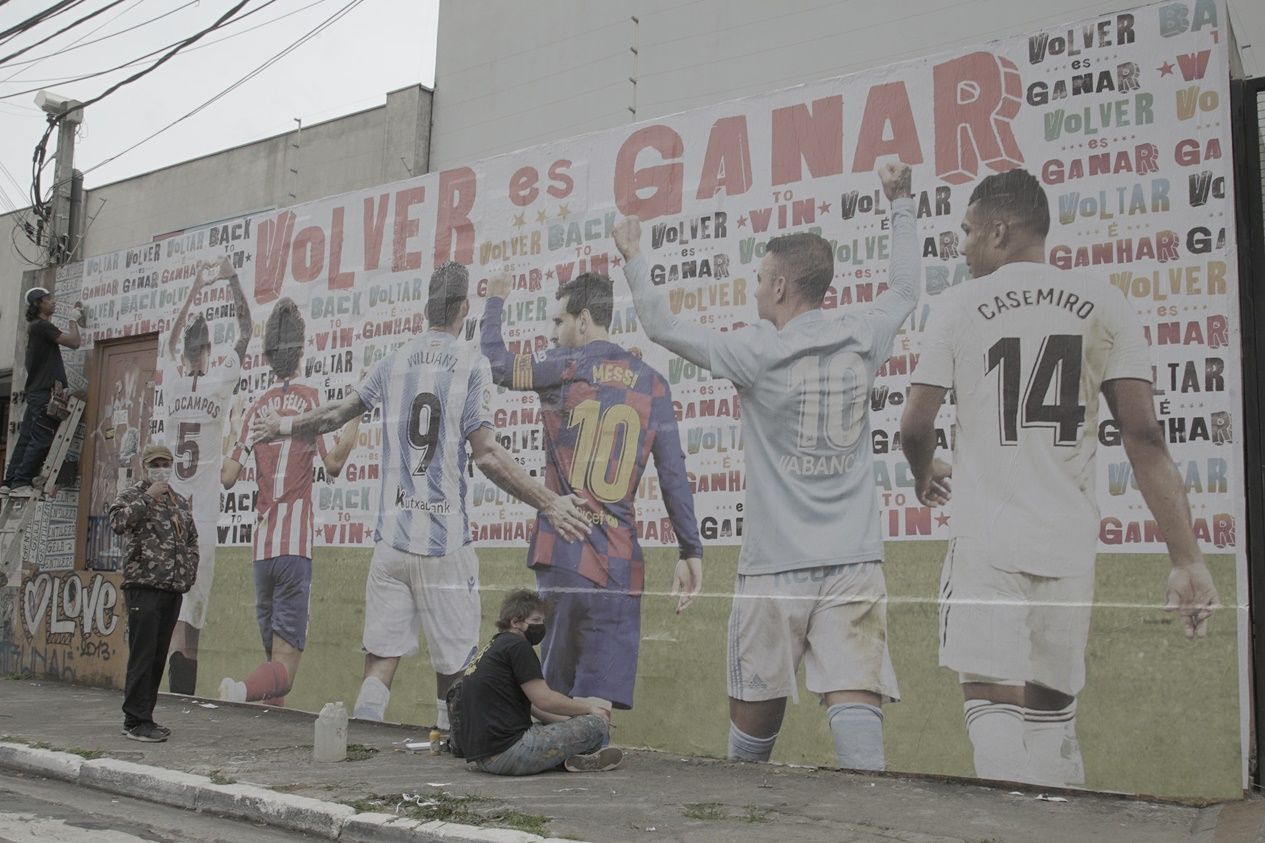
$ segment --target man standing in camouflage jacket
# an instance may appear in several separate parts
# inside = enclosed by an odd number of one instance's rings
[[[146,478],[124,490],[109,508],[110,524],[115,533],[126,536],[123,591],[128,611],[128,661],[123,708],[124,716],[123,734],[130,739],[147,742],[166,741],[171,731],[155,723],[152,717],[173,631],[181,607],[182,595],[192,587],[198,567],[198,538],[189,500],[169,489],[173,455],[165,445],[150,444],[141,455]]]

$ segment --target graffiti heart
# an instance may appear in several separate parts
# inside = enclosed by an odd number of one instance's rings
[[[46,571],[26,581],[23,591],[23,612],[27,635],[32,636],[48,616],[48,635],[74,633],[77,625],[81,627],[81,636],[86,637],[96,634],[109,636],[117,626],[118,618],[114,610],[118,602],[118,592],[114,583],[99,574],[95,574],[86,583],[74,574],[58,577]]]

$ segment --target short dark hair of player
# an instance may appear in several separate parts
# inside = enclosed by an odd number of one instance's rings
[[[265,329],[263,351],[276,377],[282,380],[288,380],[294,377],[298,370],[302,357],[305,338],[305,323],[298,306],[293,300],[287,297],[278,301],[268,319]]]
[[[1023,169],[1014,169],[1009,171],[988,176],[977,185],[971,195],[968,207],[978,205],[978,212],[990,218],[1003,218],[1010,224],[1025,228],[1042,239],[1049,233],[1050,221],[1048,199],[1042,186],[1035,176]]]
[[[817,234],[802,232],[776,237],[769,241],[766,250],[776,256],[783,273],[794,285],[800,298],[815,305],[821,303],[832,282],[834,274],[834,254],[829,242]]]
[[[210,350],[211,345],[208,324],[203,315],[198,314],[187,327],[184,333],[184,349],[183,354],[186,359],[192,362],[197,361],[202,353]]]
[[[448,327],[457,319],[461,305],[468,297],[469,281],[466,267],[455,261],[448,261],[434,270],[430,279],[426,316],[431,327]]]
[[[534,613],[548,614],[550,606],[548,600],[537,592],[525,589],[519,589],[511,592],[507,595],[502,603],[498,618],[495,623],[496,627],[503,631],[510,629],[513,622],[524,620]]]
[[[594,322],[603,329],[608,329],[612,321],[613,309],[613,283],[607,276],[592,272],[585,272],[559,287],[556,293],[557,300],[568,299],[564,310],[573,316],[579,316],[582,311],[587,309]]]

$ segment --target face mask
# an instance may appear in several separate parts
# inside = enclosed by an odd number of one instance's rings
[[[533,646],[540,644],[543,640],[546,634],[546,624],[542,623],[528,624],[525,634],[526,640]]]
[[[169,467],[165,468],[158,468],[152,467],[147,469],[147,476],[151,483],[165,483],[169,481],[173,470]]]

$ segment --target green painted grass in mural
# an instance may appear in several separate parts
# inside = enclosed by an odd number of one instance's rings
[[[1239,688],[1234,608],[1216,614],[1208,639],[1186,642],[1175,618],[1160,611],[1167,572],[1167,559],[1159,555],[1112,555],[1099,559],[1094,616],[1087,656],[1088,684],[1079,702],[1079,728],[1089,788],[1157,795],[1229,797],[1240,793]],[[647,594],[643,601],[643,638],[634,711],[616,713],[614,741],[625,746],[651,746],[690,755],[724,756],[728,725],[725,683],[725,633],[736,566],[737,548],[711,548],[705,563],[705,595],[680,616],[669,596],[673,551],[653,551],[648,561]],[[888,769],[963,776],[973,772],[956,676],[938,666],[936,601],[944,544],[931,542],[887,544],[891,652],[904,700],[885,709]],[[331,699],[354,703],[361,679],[363,590],[370,551],[321,549],[315,559],[308,647],[289,706],[315,711]],[[247,550],[223,549],[218,554],[209,623],[203,633],[198,689],[213,697],[223,675],[244,676],[262,659]],[[834,756],[822,708],[801,686],[799,704],[791,705],[774,754],[775,761],[830,765]],[[435,716],[433,677],[423,641],[418,657],[405,660],[395,678],[388,718],[429,725]],[[521,549],[480,549],[484,636],[492,635],[495,613],[505,589],[533,585]],[[1210,559],[1224,606],[1237,606],[1233,558],[1221,555]]]

